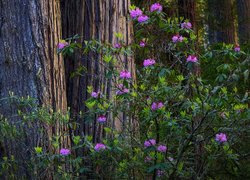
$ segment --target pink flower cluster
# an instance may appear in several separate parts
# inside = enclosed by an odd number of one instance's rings
[[[235,52],[240,52],[240,46],[238,45],[236,45],[234,49]]]
[[[137,20],[138,20],[139,24],[140,23],[146,22],[149,18],[149,17],[145,15],[140,15],[142,16],[139,16]]]
[[[97,143],[94,148],[96,150],[94,151],[99,151],[107,149],[106,148],[106,146],[105,145],[101,143]]]
[[[94,90],[91,94],[91,97],[95,98],[99,98],[98,97],[100,93],[98,92],[94,92]]]
[[[154,111],[163,107],[165,105],[161,102],[153,102],[151,106],[151,110]]]
[[[227,138],[226,134],[222,133],[218,133],[220,134],[216,134],[216,136],[215,140],[218,142],[223,143],[223,142],[227,142]]]
[[[106,116],[102,115],[100,115],[97,119],[97,120],[99,123],[103,123],[106,122]]]
[[[123,70],[125,71],[121,71],[120,74],[120,78],[125,79],[130,79],[131,77],[131,73],[129,71]]]
[[[183,41],[183,37],[178,34],[176,36],[175,34],[172,38],[172,40],[174,43],[178,42],[182,42]]]
[[[65,48],[65,47],[69,45],[69,43],[67,42],[61,41],[63,42],[59,42],[58,45],[58,49],[61,50]]]
[[[191,29],[192,28],[192,24],[189,22],[185,22],[181,23],[181,28],[184,29]]]
[[[156,12],[161,12],[162,10],[162,5],[161,7],[160,3],[155,3],[151,5],[150,10],[151,12],[158,11]]]
[[[148,156],[146,156],[144,160],[145,163],[149,162],[153,160],[154,159]]]
[[[142,15],[143,14],[142,10],[138,9],[140,8],[136,8],[132,10],[131,9],[130,14],[131,18],[135,19],[136,18]]]
[[[60,150],[60,155],[65,156],[69,155],[71,152],[69,149],[63,148],[61,149]]]
[[[194,55],[189,55],[187,59],[187,62],[193,62],[193,63],[198,61],[197,57]]]
[[[170,157],[168,157],[168,160],[172,162],[173,160],[174,162],[174,158]]]
[[[144,143],[144,147],[147,147],[145,148],[156,145],[156,140],[154,139],[148,139],[150,140],[146,140]],[[167,151],[167,147],[164,145],[160,145],[157,147],[157,151],[165,153]]]
[[[157,170],[157,176],[159,177],[163,176],[165,172],[162,170]]]
[[[144,143],[144,147],[148,147],[153,146],[156,144],[156,140],[154,139],[149,139],[151,140],[146,140]]]
[[[138,22],[141,23],[146,22],[149,18],[149,17],[143,14],[142,10],[138,9],[140,8],[136,8],[130,11],[130,15],[132,19],[136,19],[137,17]]]
[[[157,151],[165,153],[167,151],[167,147],[164,145],[160,145],[157,147]]]
[[[120,49],[122,47],[120,43],[116,43],[116,45],[115,43],[113,47],[117,49]]]
[[[146,45],[144,41],[140,41],[140,45],[139,43],[140,47],[145,47],[145,45]]]
[[[119,84],[118,86],[118,90],[116,92],[117,95],[120,95],[125,94],[129,92],[129,88],[128,90],[123,84]]]
[[[155,64],[155,60],[153,59],[145,59],[143,63],[144,67],[146,67],[151,66]]]

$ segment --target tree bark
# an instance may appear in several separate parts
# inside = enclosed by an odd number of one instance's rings
[[[238,26],[239,38],[240,44],[249,44],[250,42],[250,1],[248,0],[237,0],[238,19]]]
[[[16,95],[21,97],[25,97],[29,96],[36,99],[39,106],[49,107],[55,111],[65,112],[67,109],[64,64],[61,57],[57,55],[57,51],[56,47],[61,35],[61,26],[60,5],[57,0],[0,0],[0,65],[1,69],[0,74],[0,113],[21,130],[22,126],[19,122],[20,119],[16,117],[18,106],[17,104],[10,104],[2,99],[9,95],[10,90]],[[35,129],[25,128],[26,137],[22,138],[21,142],[9,141],[6,139],[4,147],[6,147],[4,156],[9,156],[14,155],[16,160],[24,162],[29,159],[31,151],[34,151],[34,147],[44,144],[45,151],[47,147],[46,142],[50,135],[59,133],[59,127],[47,127],[47,135],[42,134],[44,139],[41,139],[41,133],[38,133],[38,127],[42,125],[38,123]],[[26,163],[21,163],[24,165],[19,165],[18,174],[23,175],[28,172]],[[30,174],[26,174],[25,177],[30,177]]]
[[[117,31],[123,34],[124,45],[131,44],[132,34],[132,24],[127,21],[127,14],[130,4],[130,0],[110,0],[106,1],[102,0],[63,0],[61,4],[62,5],[63,35],[64,38],[79,34],[81,37],[80,41],[95,39],[105,43],[107,42],[113,44],[117,43],[117,40],[114,35]],[[104,68],[100,66],[98,61],[101,61],[101,55],[91,53],[83,56],[79,53],[72,58],[65,58],[67,83],[68,92],[67,90],[68,103],[71,108],[71,112],[73,116],[79,122],[80,127],[77,134],[86,135],[84,134],[93,135],[93,142],[99,142],[104,133],[101,126],[97,124],[95,120],[90,123],[85,123],[84,119],[77,117],[78,112],[82,111],[86,113],[87,109],[84,103],[89,97],[87,90],[87,86],[93,86],[95,91],[101,91],[109,100],[113,95],[112,82],[104,78]],[[87,72],[82,76],[78,76],[70,79],[70,74],[76,70],[79,66],[83,66],[87,68]],[[129,70],[134,74],[134,64],[133,59],[124,56],[124,63]],[[122,125],[118,121],[114,121],[109,118],[109,125],[118,128]]]
[[[188,20],[192,23],[194,31],[196,28],[196,1],[194,0],[178,0],[179,17],[184,17],[186,19],[190,19]]]
[[[208,20],[209,36],[209,43],[212,44],[220,42],[235,44],[236,42],[235,32],[236,32],[234,21],[235,17],[234,18],[233,7],[233,1],[231,0],[222,0],[218,1],[214,0],[208,0]]]

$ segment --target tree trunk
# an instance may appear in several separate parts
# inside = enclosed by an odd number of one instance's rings
[[[188,19],[189,21],[190,23],[191,21],[193,31],[194,31],[198,39],[199,39],[198,25],[197,22],[196,17],[197,19],[197,11],[196,13],[197,2],[194,0],[178,0],[178,13],[179,17],[184,17],[184,20]],[[193,72],[198,76],[200,75],[201,70],[200,66],[196,65],[195,64]],[[199,47],[198,49],[199,45],[198,42],[200,41],[198,40],[197,41],[195,44],[195,48],[197,53],[198,53]],[[186,71],[185,73],[187,73]]]
[[[81,41],[95,39],[100,41],[103,43],[107,42],[113,44],[117,43],[117,40],[114,35],[117,31],[123,34],[125,45],[131,44],[132,24],[127,21],[127,14],[130,4],[130,0],[111,0],[107,1],[99,0],[63,0],[62,3],[63,31],[63,38],[74,36],[72,35],[79,34],[81,37]],[[80,127],[77,134],[86,135],[84,134],[93,135],[93,142],[99,142],[103,134],[103,128],[94,120],[89,123],[85,123],[84,119],[77,117],[78,111],[88,111],[84,103],[89,97],[87,90],[87,86],[93,86],[95,91],[101,91],[109,100],[113,96],[112,83],[111,81],[104,78],[104,68],[100,66],[98,61],[102,61],[100,55],[91,53],[82,57],[80,53],[78,53],[72,58],[65,60],[66,68],[67,86],[68,90],[67,94],[68,98],[68,103],[71,108],[71,112],[80,125]],[[82,76],[78,76],[70,79],[70,74],[76,70],[79,66],[83,66],[87,68],[87,72]],[[133,59],[124,57],[124,63],[128,69],[134,73],[134,68]],[[109,125],[118,128],[122,127],[119,121],[114,121],[109,118]]]
[[[239,38],[240,44],[246,44],[250,43],[250,0],[237,0],[238,18],[238,26]]]
[[[188,20],[192,23],[194,31],[196,28],[196,1],[194,0],[178,0],[179,17],[184,17],[186,19],[190,19]]]
[[[235,44],[236,43],[236,39],[235,34],[236,34],[234,20],[235,19],[233,11],[233,1],[231,0],[219,0],[221,1],[213,0],[208,0],[208,17],[209,39],[209,43],[212,44],[220,42]]]
[[[66,87],[64,77],[64,63],[61,57],[57,55],[57,51],[56,47],[61,35],[61,26],[60,5],[57,0],[0,0],[0,7],[0,65],[1,69],[0,74],[0,113],[21,130],[21,125],[18,118],[16,117],[18,105],[14,103],[10,104],[2,99],[9,95],[9,91],[12,91],[16,96],[25,97],[29,96],[37,99],[38,106],[50,107],[56,111],[65,112],[67,107],[66,96]],[[31,151],[34,151],[34,147],[44,145],[45,149],[48,145],[45,144],[51,134],[58,134],[59,128],[53,127],[47,127],[47,135],[43,135],[42,139],[37,127],[42,125],[37,123],[36,128],[32,129],[26,127],[25,130],[27,137],[20,138],[22,142],[8,141],[6,139],[4,147],[6,154],[2,154],[9,157],[14,155],[17,161],[23,161],[22,165],[18,165],[18,173],[23,175],[27,170],[27,166],[24,162],[30,158]],[[30,177],[30,174],[26,174],[25,177]]]
[[[198,4],[197,1],[193,0],[178,0],[179,12],[179,17],[184,17],[185,19],[189,19],[189,20],[192,24],[193,28],[192,28],[197,36],[197,40],[199,38],[199,34],[198,29],[199,29],[197,21],[198,14],[196,9]],[[194,176],[193,174],[193,179],[200,177],[201,173],[203,169],[202,164],[202,160],[201,158],[204,152],[204,145],[195,138],[192,139],[193,147],[193,156],[192,154],[193,163],[192,167],[195,174]],[[197,116],[193,118],[192,129],[192,131],[196,128],[200,121],[200,117]],[[193,71],[197,77],[201,75],[201,69],[200,65],[195,65]],[[197,54],[199,54],[199,39],[195,44],[195,49]],[[194,93],[190,92],[189,93],[192,97],[193,96],[192,94]],[[186,72],[184,73],[188,73],[190,72]]]
[[[130,0],[112,0],[108,1],[98,0],[93,1],[91,0],[78,0],[74,1],[70,0],[62,0],[63,24],[63,34],[64,38],[78,34],[82,37],[80,41],[95,39],[100,41],[103,43],[108,42],[112,44],[116,43],[117,39],[115,38],[114,33],[119,32],[123,34],[125,44],[127,45],[131,43],[132,24],[127,22],[127,14],[130,4]],[[93,135],[93,142],[99,141],[103,133],[102,127],[98,125],[95,120],[90,124],[85,123],[83,118],[77,118],[77,114],[80,110],[86,112],[87,108],[85,107],[84,102],[89,96],[87,92],[87,86],[93,86],[95,91],[100,91],[109,98],[113,96],[112,89],[112,82],[108,81],[104,78],[105,70],[99,65],[98,61],[101,61],[101,55],[91,53],[88,55],[84,55],[82,58],[79,53],[70,59],[66,59],[65,62],[67,68],[66,72],[68,92],[68,104],[70,105],[73,116],[77,119],[80,126],[78,133],[81,134],[89,134]],[[80,77],[69,78],[71,73],[75,71],[79,66],[83,66],[87,68],[87,73]],[[133,60],[125,57],[127,67],[130,71],[134,71],[133,66]],[[113,124],[117,127],[121,125],[117,121],[108,123]]]

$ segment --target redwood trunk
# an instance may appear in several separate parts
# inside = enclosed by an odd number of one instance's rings
[[[238,26],[239,38],[240,44],[250,44],[250,0],[237,0],[238,18]]]
[[[63,38],[74,36],[72,35],[79,34],[81,37],[81,41],[95,39],[100,41],[103,43],[108,42],[112,44],[118,42],[114,35],[117,31],[123,34],[125,43],[126,45],[131,43],[132,28],[132,24],[127,21],[127,14],[130,4],[130,0],[111,0],[107,1],[101,0],[62,0],[63,32]],[[103,135],[102,127],[97,124],[95,119],[91,119],[91,123],[85,123],[85,119],[82,119],[76,116],[81,111],[87,112],[87,109],[83,103],[89,98],[89,94],[87,92],[87,86],[93,86],[95,91],[99,90],[110,99],[113,95],[112,88],[112,82],[104,78],[104,69],[100,66],[98,61],[102,61],[100,55],[92,53],[82,56],[78,53],[72,58],[65,59],[65,63],[67,68],[66,71],[68,94],[68,103],[71,108],[72,118],[76,119],[80,125],[77,134],[85,135],[86,134],[93,135],[93,142],[99,141]],[[80,66],[85,66],[88,72],[81,76],[70,78],[70,74],[76,70]],[[124,63],[130,71],[134,71],[133,60],[126,57],[124,57],[125,62]],[[118,121],[114,121],[109,118],[109,125],[114,126],[119,128],[121,125]]]
[[[56,46],[61,36],[61,32],[60,5],[57,0],[0,0],[0,7],[0,70],[0,113],[12,123],[16,125],[20,128],[23,127],[19,122],[19,118],[15,117],[18,109],[18,105],[14,103],[10,104],[1,98],[6,98],[11,90],[14,94],[21,97],[25,97],[29,96],[37,99],[37,105],[49,107],[54,110],[58,110],[65,112],[67,107],[66,96],[66,87],[64,77],[64,63],[61,58],[57,54]],[[18,167],[18,174],[22,174],[27,173],[24,177],[29,177],[26,164],[24,162],[30,158],[31,151],[34,151],[34,147],[44,145],[44,151],[48,148],[46,144],[49,136],[53,133],[59,133],[59,128],[47,127],[47,135],[39,133],[38,128],[42,124],[38,124],[36,129],[25,128],[26,137],[20,137],[19,141],[9,141],[6,136],[4,147],[5,153],[2,152],[2,156],[9,156],[14,155],[17,161],[21,162]],[[21,131],[24,129],[18,129]]]
[[[209,36],[209,40],[210,44],[221,42],[234,44],[236,43],[236,39],[235,34],[236,34],[234,20],[235,19],[233,11],[233,1],[231,0],[219,0],[221,1],[213,0],[208,0],[208,14],[209,12],[208,20]]]
[[[193,25],[193,29],[196,29],[196,1],[194,0],[178,0],[179,17],[184,17],[185,19],[189,19],[189,20],[192,24]]]

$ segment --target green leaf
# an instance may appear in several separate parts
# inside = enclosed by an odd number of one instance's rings
[[[122,39],[123,37],[123,35],[119,32],[117,33],[115,33],[115,37],[119,38],[117,39]]]
[[[247,71],[244,71],[243,76],[244,74],[244,82],[247,82],[249,79],[249,70],[245,70]]]
[[[93,91],[93,87],[92,86],[88,86],[87,88],[87,92],[90,93]]]
[[[108,55],[106,55],[103,57],[104,61],[104,62],[108,63],[112,60],[112,56]]]
[[[181,171],[183,168],[184,163],[182,162],[181,161],[178,165],[177,169],[179,170],[177,171]]]
[[[74,144],[77,145],[78,145],[81,139],[81,137],[79,136],[74,136],[73,139]]]
[[[43,153],[42,152],[42,147],[35,147],[35,150],[37,154]]]
[[[96,104],[96,101],[88,101],[85,103],[86,105],[89,109],[93,108]]]
[[[104,131],[108,134],[112,132],[112,129],[108,127],[104,127]]]

